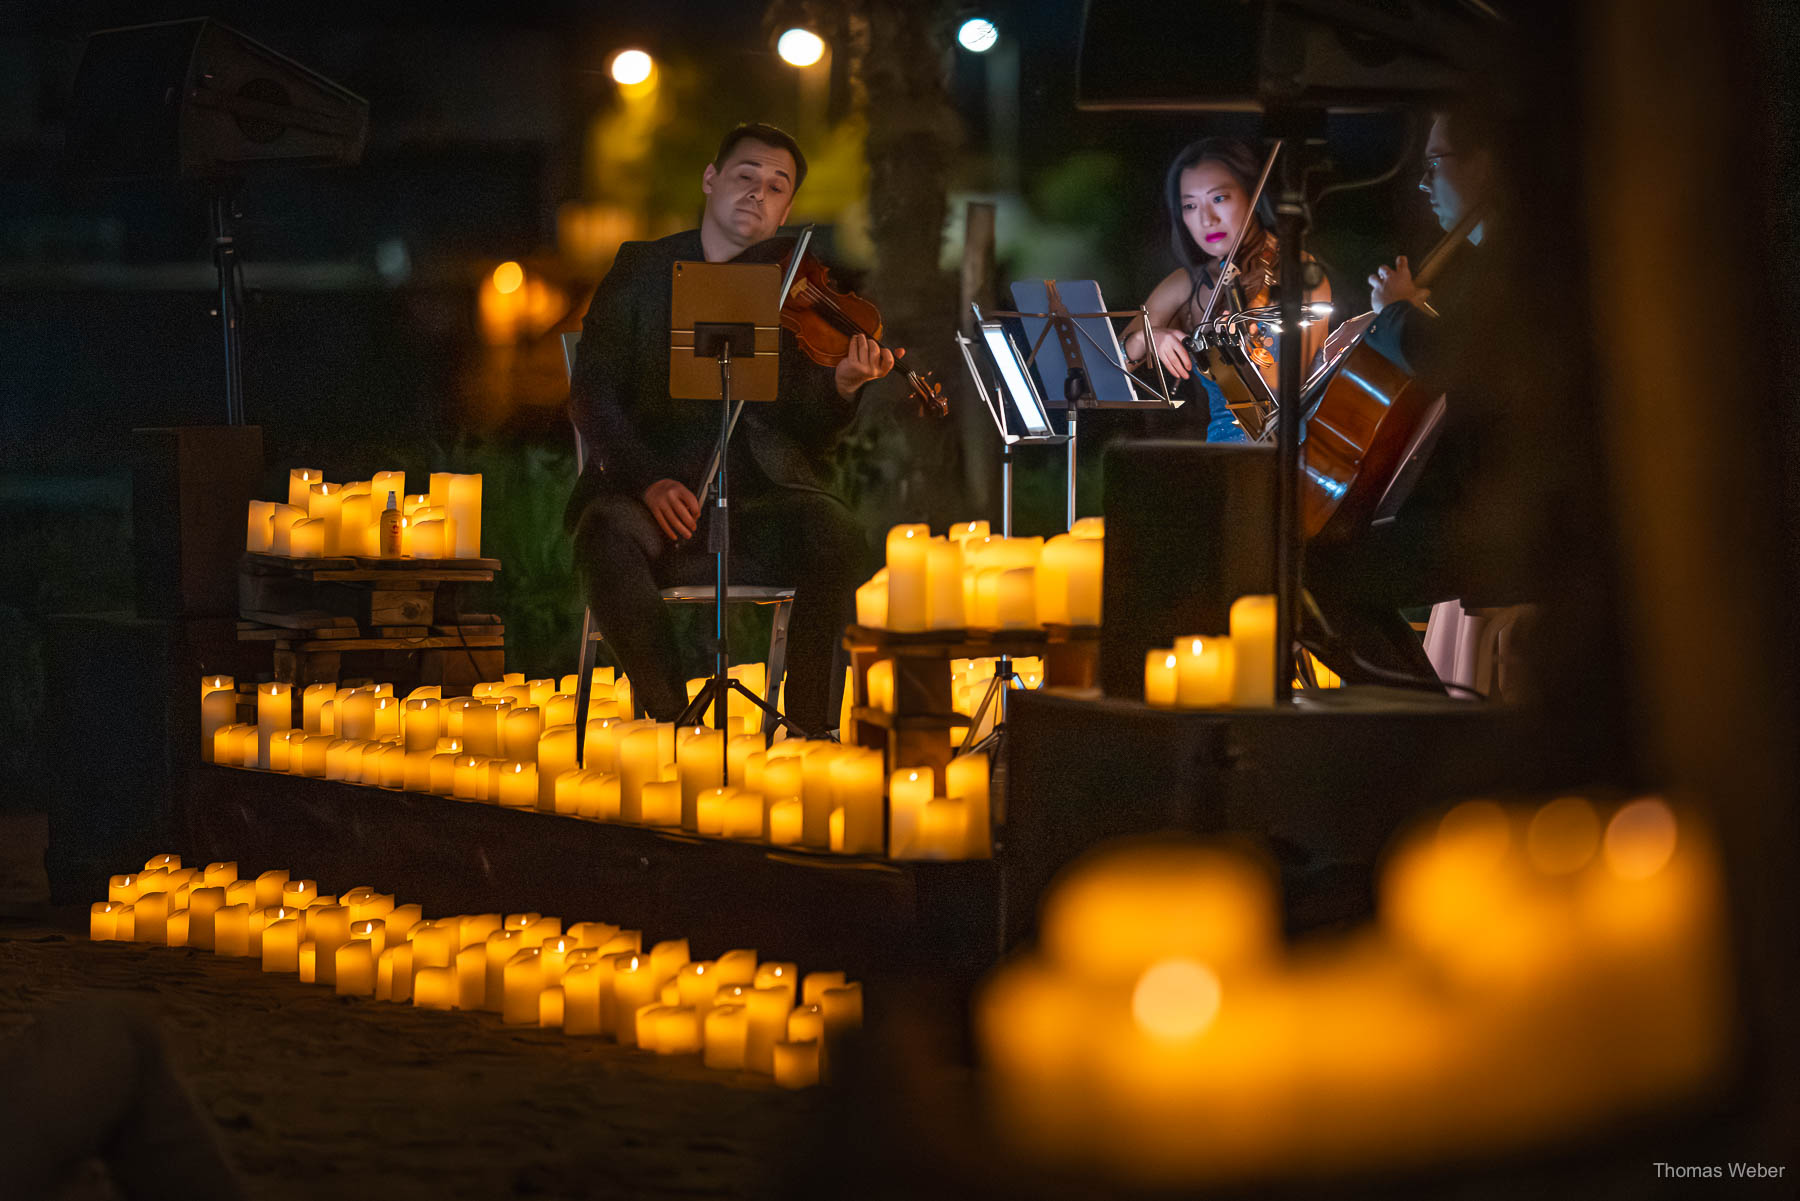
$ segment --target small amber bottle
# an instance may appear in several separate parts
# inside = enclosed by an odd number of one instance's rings
[[[379,551],[381,557],[402,557],[402,533],[404,522],[402,514],[397,505],[396,492],[390,491],[387,498],[387,507],[380,516]]]

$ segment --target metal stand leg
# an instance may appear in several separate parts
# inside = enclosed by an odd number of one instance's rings
[[[1077,475],[1078,463],[1077,418],[1079,412],[1072,401],[1067,411],[1067,430],[1068,434],[1067,451],[1066,529],[1071,529],[1076,520]]]
[[[791,615],[791,602],[783,600],[776,603],[771,626],[770,644],[766,674],[766,692],[772,706],[780,696],[786,663],[788,626]],[[765,714],[763,731],[766,736],[772,736],[777,725],[779,714],[773,712]]]
[[[593,665],[596,654],[593,638],[593,620],[591,610],[584,607],[578,668],[575,714],[575,762],[578,769],[584,766],[584,752],[585,730],[591,697]]]

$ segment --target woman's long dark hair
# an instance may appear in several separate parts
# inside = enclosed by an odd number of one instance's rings
[[[1199,247],[1187,229],[1181,215],[1181,177],[1183,172],[1204,162],[1218,162],[1231,173],[1247,198],[1252,194],[1262,169],[1262,160],[1250,146],[1238,139],[1226,137],[1206,137],[1191,143],[1178,154],[1168,169],[1165,184],[1165,199],[1171,223],[1171,245],[1175,258],[1188,273],[1193,285],[1190,301],[1203,283],[1209,286],[1213,283],[1212,258]],[[1255,226],[1246,231],[1240,254],[1255,252],[1274,225],[1273,203],[1266,192],[1254,210]]]

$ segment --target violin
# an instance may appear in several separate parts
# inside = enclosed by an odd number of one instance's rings
[[[839,290],[832,284],[826,266],[809,251],[803,255],[781,309],[780,326],[793,332],[802,351],[819,366],[835,368],[847,355],[851,341],[858,333],[879,345],[883,329],[881,314],[873,303],[855,293]],[[896,363],[896,369],[904,375],[923,413],[942,418],[949,413],[942,386],[929,371],[922,373]],[[797,239],[783,235],[744,250],[737,261],[778,262],[784,273],[790,268]],[[896,350],[897,361],[904,351]]]

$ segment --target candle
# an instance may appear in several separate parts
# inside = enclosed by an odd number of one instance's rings
[[[320,482],[309,489],[308,518],[321,523],[319,528],[323,554],[336,555],[346,553],[341,543],[341,512],[344,495],[343,486]]]
[[[446,554],[448,521],[438,518],[423,518],[415,521],[403,531],[406,555],[420,559],[436,559],[452,557]]]
[[[109,877],[109,901],[124,904],[135,902],[139,891],[137,874],[125,874]]]
[[[983,520],[973,520],[952,525],[947,532],[947,540],[959,544],[972,539],[987,539],[990,534],[990,522]]]
[[[953,757],[946,768],[945,789],[947,797],[962,801],[965,807],[966,844],[960,858],[988,858],[991,854],[991,823],[989,793],[990,771],[988,756],[979,752]]]
[[[415,948],[409,942],[386,946],[380,953],[377,964],[374,994],[375,999],[404,1004],[413,998]]]
[[[336,951],[351,939],[349,908],[341,904],[321,904],[308,907],[305,916],[306,939],[315,945],[317,953],[315,973],[317,982],[323,984],[335,984]]]
[[[298,947],[303,935],[303,924],[298,916],[280,918],[268,924],[262,932],[262,972],[296,972],[298,968]]]
[[[232,677],[214,677],[204,680],[201,704],[201,761],[213,762],[215,758],[215,742],[218,731],[236,721],[237,697]],[[224,681],[209,689],[206,681]]]
[[[1146,704],[1152,707],[1174,708],[1178,701],[1178,657],[1172,648],[1159,648],[1146,652],[1144,686]]]
[[[458,1007],[458,981],[456,969],[448,967],[423,967],[414,972],[412,984],[412,1002],[415,1007],[442,1010],[450,1010]]]
[[[538,741],[543,731],[542,711],[536,704],[518,704],[500,717],[498,722],[502,757],[515,760],[531,760],[535,755]]]
[[[433,505],[442,504],[449,516],[453,531],[454,545],[452,553],[459,558],[480,558],[482,519],[482,478],[480,474],[452,475],[448,478],[445,499],[439,502],[434,474]]]
[[[643,789],[646,782],[657,780],[663,760],[660,751],[661,733],[653,727],[637,727],[628,732],[619,743],[618,758],[621,787],[620,817],[625,822],[638,823],[643,821]]]
[[[925,805],[919,833],[910,851],[911,857],[931,859],[958,859],[966,853],[969,840],[967,824],[967,807],[961,799],[933,798]]]
[[[480,1007],[495,1012],[502,1010],[505,993],[505,969],[512,957],[527,946],[520,929],[497,930],[486,936],[483,945],[485,956],[483,1000]]]
[[[857,625],[871,629],[886,629],[888,608],[888,581],[885,568],[877,576],[857,588],[855,594],[855,608]]]
[[[726,750],[725,735],[718,730],[702,728],[696,730],[677,745],[677,759],[680,790],[679,826],[690,831],[698,830],[698,801],[702,792],[720,788],[724,783],[723,772]]]
[[[441,701],[427,698],[405,700],[401,709],[403,747],[410,752],[435,750],[438,738],[442,736],[441,723]]]
[[[643,1008],[655,1002],[661,988],[649,959],[643,956],[633,955],[620,958],[614,962],[612,1011],[615,1016],[612,1031],[621,1045],[632,1046],[637,1044],[636,1014]]]
[[[939,539],[930,539],[927,549],[927,624],[930,629],[952,629],[965,627],[962,549],[960,543]]]
[[[258,765],[264,769],[271,769],[270,741],[276,732],[291,729],[293,725],[293,698],[291,684],[273,682],[259,685],[257,689],[258,721]]]
[[[168,915],[165,927],[165,935],[166,945],[173,948],[188,946],[189,912],[184,908],[171,910]]]
[[[336,948],[333,957],[333,981],[336,994],[342,996],[373,996],[375,985],[375,954],[372,942],[364,938],[356,938]]]
[[[305,505],[274,505],[271,512],[270,529],[267,553],[285,556],[292,556],[292,530],[297,523],[307,517]]]
[[[804,813],[802,802],[797,796],[771,802],[768,808],[769,841],[777,845],[800,845],[803,837]]]
[[[820,1067],[819,1041],[814,1039],[799,1042],[784,1040],[775,1042],[772,1047],[772,1068],[776,1084],[782,1088],[795,1089],[810,1087],[818,1083]]]
[[[705,835],[720,836],[724,834],[726,806],[730,798],[736,795],[737,790],[730,788],[714,788],[701,793],[696,801],[696,832]]]
[[[728,838],[760,840],[766,836],[766,812],[765,799],[761,794],[748,792],[737,792],[726,799],[721,833]]]
[[[167,892],[142,892],[134,904],[135,920],[134,941],[162,944],[167,942],[167,926],[170,909],[170,900]]]
[[[597,820],[617,821],[621,819],[622,786],[620,777],[615,773],[595,771],[583,772],[584,777],[580,787],[578,812],[580,816]]]
[[[833,797],[843,814],[842,852],[853,854],[879,854],[882,848],[883,798],[882,792],[883,758],[881,752],[865,748],[844,747],[831,761],[831,789]]]
[[[887,593],[887,628],[897,631],[918,631],[928,628],[928,589],[929,529],[923,525],[897,525],[890,529],[886,541]]]
[[[519,808],[535,808],[538,795],[538,776],[536,765],[517,761],[501,762],[497,800],[503,806]]]
[[[188,900],[189,918],[190,924],[187,944],[206,951],[214,948],[214,914],[225,905],[224,887],[201,887],[190,890]]]
[[[774,1043],[785,1038],[788,1015],[792,1007],[792,993],[790,989],[777,987],[754,987],[743,994],[746,1010],[746,1033],[744,1065],[749,1070],[770,1074],[774,1071]]]
[[[721,1070],[740,1070],[744,1067],[748,1032],[748,1010],[745,1004],[714,1005],[706,1011],[703,1021],[703,1062],[706,1067]]]
[[[931,767],[903,768],[892,773],[889,780],[889,805],[890,819],[888,848],[891,855],[901,857],[909,854],[923,827],[926,806],[934,796],[935,776]]]
[[[763,735],[759,732],[731,735],[727,747],[727,785],[742,788],[747,786],[746,773],[748,760],[751,755],[766,752],[766,743]]]
[[[488,800],[489,759],[475,755],[458,755],[455,760],[452,796],[458,799],[471,800]]]
[[[701,1014],[690,1006],[660,1006],[653,1014],[655,1025],[654,1048],[658,1055],[695,1054],[702,1052],[702,1037]]]
[[[1001,628],[1028,628],[1038,625],[1036,571],[1035,567],[1010,568],[1002,572],[997,582],[995,596],[995,625]]]
[[[514,953],[503,966],[502,997],[500,1008],[503,1023],[515,1025],[537,1025],[539,1020],[539,996],[544,986],[541,958],[542,952],[540,947],[528,947]]]
[[[251,500],[248,505],[245,550],[252,552],[267,552],[271,549],[273,533],[272,522],[275,505],[270,502]]]
[[[801,994],[802,1004],[806,1006],[820,1006],[824,992],[829,989],[840,989],[846,987],[846,974],[841,971],[813,971],[802,976]]]
[[[346,487],[339,509],[339,541],[340,553],[366,556],[379,554],[378,528],[375,522],[376,510],[372,496],[365,492],[351,493]],[[375,547],[371,551],[372,540]]]
[[[308,504],[310,486],[322,482],[324,474],[319,469],[311,468],[290,468],[288,484],[288,505],[304,508]]]
[[[585,1036],[602,1034],[600,998],[600,987],[604,972],[610,971],[610,964],[593,961],[576,963],[568,966],[561,981],[562,1012],[560,1024],[565,1034]]]
[[[1236,667],[1232,681],[1232,704],[1240,707],[1273,705],[1277,655],[1275,630],[1276,600],[1272,595],[1251,595],[1240,597],[1232,603],[1229,616],[1231,637],[1236,659]]]
[[[681,825],[682,814],[681,785],[678,780],[657,780],[646,782],[642,787],[640,820],[647,826],[676,827]]]
[[[801,798],[802,802],[802,841],[804,845],[822,848],[828,846],[828,828],[835,801],[832,785],[832,770],[834,762],[842,752],[837,744],[825,743],[809,747],[802,758]]]
[[[1231,638],[1208,636],[1186,636],[1177,640],[1175,651],[1176,658],[1177,702],[1184,707],[1223,707],[1233,704],[1235,644]]]
[[[457,954],[455,962],[457,988],[455,1007],[464,1010],[476,1010],[485,1008],[488,951],[484,942],[462,947]],[[415,979],[415,990],[419,987]]]
[[[575,727],[571,724],[547,726],[537,739],[535,750],[539,789],[537,807],[544,811],[555,811],[555,782],[565,773],[575,771]]]
[[[118,937],[116,929],[117,913],[126,907],[125,903],[108,901],[95,903],[90,906],[90,941],[104,941],[113,940]]]

